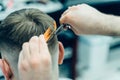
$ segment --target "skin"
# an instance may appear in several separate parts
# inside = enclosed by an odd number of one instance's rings
[[[120,34],[120,26],[119,28],[120,21],[120,17],[118,16],[108,15],[100,12],[94,8],[90,6],[85,4],[80,4],[82,5],[73,6],[68,8],[62,15],[60,19],[60,23],[66,23],[71,25],[71,29],[78,35],[83,34],[95,34],[110,35],[119,36]],[[49,53],[47,45],[43,36],[42,34],[40,37],[36,37],[36,36],[31,38],[30,41],[23,44],[23,48],[21,52],[19,57],[18,68],[20,79],[21,80],[52,80],[51,71],[51,66],[52,68],[51,61],[51,57]],[[44,45],[39,45],[37,44],[41,43]],[[35,48],[36,47],[38,48]]]
[[[86,4],[80,4],[82,5],[73,6],[68,8],[62,15],[60,19],[60,23],[66,23],[71,25],[71,29],[78,35],[83,34],[95,34],[108,35],[119,36],[120,34],[120,26],[119,28],[120,21],[120,17],[118,16],[116,16],[105,14]],[[38,38],[39,37],[33,37],[29,42],[25,43],[24,42],[23,48],[20,54],[19,59],[18,67],[19,73],[21,76],[21,80],[50,80],[52,79],[50,74],[51,72],[51,58],[49,54],[48,47],[47,49],[46,43],[42,35]],[[44,44],[41,46],[37,45],[41,42]],[[34,75],[33,77],[33,74],[40,74],[43,76]],[[39,48],[35,49],[37,48],[34,49],[35,46]],[[43,50],[45,50],[45,52],[41,52]],[[47,56],[44,54],[45,53],[47,54]],[[34,60],[35,63],[33,63]],[[45,63],[44,65],[42,64]],[[37,52],[34,52],[35,51]],[[32,58],[32,61],[31,60]]]
[[[7,56],[3,56],[3,58],[4,59],[0,59],[0,66],[3,72],[5,79],[6,80],[58,80],[58,64],[62,64],[64,56],[64,48],[61,42],[58,42],[58,45],[56,46],[57,51],[54,51],[57,53],[53,53],[55,56],[56,57],[52,57],[52,56],[48,49],[48,46],[45,39],[43,35],[38,36],[40,37],[34,36],[29,40],[30,41],[24,43],[22,47],[22,49],[20,52],[18,47],[10,48],[11,47],[14,45],[5,45],[7,44],[3,42],[1,45],[4,49],[0,49],[4,51],[1,52],[7,54],[7,53],[11,54],[8,56],[13,56],[17,57],[15,55],[11,55],[13,53],[21,52],[20,53],[18,60],[19,58],[18,63],[18,65],[17,66],[16,64],[17,70],[11,67],[14,67],[15,65],[10,65],[11,62],[9,62],[8,58],[4,58],[5,57]],[[53,66],[53,63],[52,58],[55,58],[53,59],[57,61],[56,62]],[[15,75],[18,74],[17,76]],[[54,66],[56,67],[53,67]]]
[[[82,5],[73,6],[68,8],[62,15],[60,19],[60,23],[66,23],[71,25],[71,29],[78,35],[83,34],[93,34],[110,35],[119,36],[120,34],[120,26],[119,28],[120,21],[120,17],[118,16],[116,16],[105,14],[86,4],[80,4]],[[51,66],[52,68],[51,61],[51,57],[48,50],[47,45],[45,41],[43,36],[39,36],[41,37],[32,37],[29,42],[27,42],[23,44],[23,48],[20,54],[19,58],[18,67],[20,78],[20,80],[50,80],[52,79],[51,72]],[[44,44],[41,46],[37,44],[42,43]],[[35,47],[37,48],[34,48]],[[46,52],[43,52],[44,51]],[[44,63],[46,64],[43,64]],[[34,75],[35,74],[37,75]]]
[[[13,70],[11,65],[10,64],[7,60],[3,58],[4,59],[0,59],[0,66],[3,72],[5,79],[6,80],[58,80],[58,75],[56,70],[56,74],[53,74],[54,70],[53,69],[52,57],[48,49],[48,46],[45,39],[43,35],[38,36],[40,37],[36,36],[33,36],[29,41],[24,43],[22,47],[22,50],[20,52],[17,69],[19,74],[18,73],[18,77],[16,77],[14,71],[16,70]],[[64,48],[61,42],[58,42],[58,57],[56,61],[58,61],[57,64],[58,67],[58,64],[62,64],[64,56]],[[16,49],[15,53],[18,52]],[[7,46],[2,46],[5,47],[7,48]],[[7,51],[8,52],[6,49],[5,52]]]
[[[73,6],[68,8],[62,15],[60,19],[60,23],[63,24],[61,23],[66,23],[71,25],[71,29],[78,35],[85,34],[92,34],[107,35],[119,36],[120,34],[120,26],[119,28],[120,22],[120,17],[118,16],[116,16],[105,14],[86,4],[80,4],[82,5]]]
[[[52,61],[51,56],[49,52],[48,47],[43,35],[38,36],[40,37],[36,36],[34,36],[28,41],[30,42],[25,42],[22,47],[22,49],[19,56],[18,65],[19,79],[17,79],[13,76],[15,75],[13,74],[10,66],[6,60],[2,59],[0,59],[0,66],[4,74],[5,78],[5,80],[54,80],[52,76]],[[61,61],[58,63],[62,63],[62,57],[61,58],[59,61]],[[11,78],[9,77],[11,73],[11,75],[13,75]],[[60,55],[62,56],[64,55]]]
[[[6,80],[47,80],[49,79],[54,80],[58,80],[59,76],[59,68],[58,64],[61,64],[63,60],[64,54],[64,50],[63,46],[57,39],[56,35],[54,35],[54,38],[50,40],[52,42],[48,42],[48,45],[47,44],[44,39],[44,37],[36,37],[40,34],[42,33],[46,34],[44,32],[47,27],[49,27],[52,29],[54,28],[51,28],[56,26],[53,24],[54,20],[45,14],[38,10],[32,9],[23,9],[17,12],[13,13],[12,13],[1,23],[0,28],[1,31],[0,36],[3,39],[0,39],[0,51],[2,58],[0,65]],[[6,36],[3,35],[6,34]],[[23,43],[24,42],[25,42],[24,45]],[[23,46],[21,46],[22,44],[23,44]],[[48,47],[49,47],[49,51],[48,48]],[[22,52],[21,50],[22,47]],[[34,36],[35,34],[36,36]],[[6,24],[7,23],[9,24]],[[35,37],[32,37],[33,36]],[[46,40],[46,37],[45,38]]]
[[[52,68],[51,70],[52,66],[51,57],[49,52],[48,49],[47,44],[45,40],[43,35],[38,36],[40,37],[35,36],[30,39],[30,41],[23,44],[21,53],[20,53],[18,65],[18,69],[20,77],[20,80],[52,80],[52,76],[51,74]],[[38,45],[41,44],[43,45]]]

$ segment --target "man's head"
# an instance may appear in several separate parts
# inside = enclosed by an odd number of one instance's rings
[[[18,71],[17,66],[18,62],[19,54],[22,48],[22,44],[25,42],[29,41],[29,39],[33,36],[39,36],[40,34],[44,34],[48,28],[49,26],[52,31],[54,30],[54,23],[55,21],[50,17],[44,13],[37,9],[23,9],[12,13],[5,18],[2,22],[0,26],[0,51],[3,59],[5,59],[7,63],[5,67],[7,66],[12,72],[15,78],[18,79]],[[56,36],[55,36],[50,40],[48,42],[48,47],[51,54],[52,59],[53,71],[53,75],[58,76],[58,63],[61,63],[63,56],[63,52],[65,51],[61,51],[64,49],[60,48],[63,46],[60,44],[59,44]],[[10,72],[4,72],[4,74],[10,74]],[[59,56],[61,57],[58,57]],[[7,65],[8,64],[10,65]]]

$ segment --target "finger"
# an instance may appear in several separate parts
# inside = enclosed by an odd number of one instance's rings
[[[49,52],[48,53],[48,48],[47,44],[43,35],[40,35],[39,38],[39,43],[40,47],[39,45],[40,53],[40,54],[44,54],[44,53],[48,54]]]
[[[28,42],[25,42],[22,47],[22,53],[25,59],[30,59],[30,55],[29,44]]]
[[[68,12],[75,8],[77,7],[75,6],[72,6],[68,7],[68,9],[66,11],[65,10],[61,16],[63,16],[67,14],[68,13],[70,13]]]
[[[24,73],[28,71],[30,68],[29,62],[27,60],[21,61],[21,64],[20,62],[18,68],[20,72]]]
[[[68,10],[72,7],[70,5],[67,10],[65,10],[61,16],[67,15],[66,14],[70,11]]]
[[[50,53],[48,49],[48,47],[43,35],[40,35],[39,39],[40,43],[40,54],[41,58],[40,59],[40,63],[44,64],[41,66],[45,66],[50,67],[51,66],[51,62],[52,62]]]
[[[72,14],[71,16],[72,12],[70,11],[67,13],[65,14],[67,15],[61,16],[60,21],[61,25],[63,23],[70,24],[71,18]]]
[[[21,62],[24,60],[23,55],[23,51],[20,51],[19,56],[18,63],[18,68],[20,63],[21,65]]]
[[[59,20],[61,24],[66,23],[67,23],[67,17],[69,16],[65,15],[63,16],[61,16],[60,20]]]
[[[38,38],[39,37],[35,36],[30,39],[29,44],[30,53],[33,57],[33,55],[36,56],[37,56],[38,53],[39,55],[39,43]]]
[[[29,70],[29,65],[27,60],[23,57],[23,51],[21,51],[19,55],[18,66],[18,70],[20,74],[22,71],[22,75],[25,71],[27,71],[28,68]]]
[[[69,9],[65,10],[67,11],[64,11],[62,15],[61,16],[61,17],[65,15],[69,12]]]

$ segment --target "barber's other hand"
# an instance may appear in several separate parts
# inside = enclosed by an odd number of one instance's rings
[[[40,37],[35,36],[31,38],[29,42],[24,43],[22,47],[22,50],[19,56],[18,68],[20,80],[51,80],[52,76],[51,78],[51,66],[52,68],[51,56],[48,49],[47,44],[45,40],[43,35],[40,35]]]
[[[60,22],[61,24],[64,23],[70,24],[72,26],[72,30],[78,35],[83,34],[95,34],[99,33],[98,34],[100,33],[100,29],[99,28],[103,29],[97,25],[101,25],[101,21],[104,21],[104,17],[103,14],[94,8],[86,4],[80,4],[82,5],[73,6],[68,8],[62,15],[60,19]]]

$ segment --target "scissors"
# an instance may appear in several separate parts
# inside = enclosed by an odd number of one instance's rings
[[[57,29],[52,32],[51,33],[51,29],[49,27],[44,34],[44,35],[46,42],[47,42],[56,35],[60,34],[62,31],[66,30],[71,28],[71,25],[67,24],[61,24]]]

